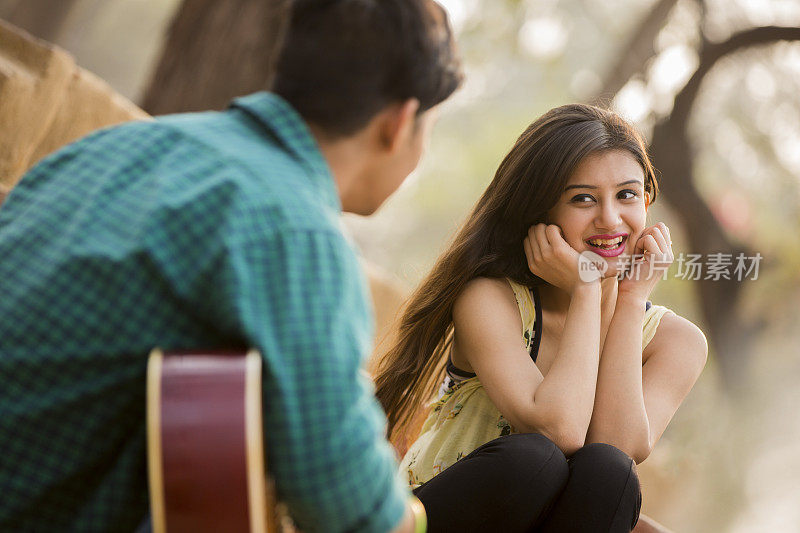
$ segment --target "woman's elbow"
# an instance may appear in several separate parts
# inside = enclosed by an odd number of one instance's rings
[[[633,460],[637,465],[642,463],[651,454],[652,448],[648,445],[632,451],[630,455]]]
[[[584,446],[586,435],[585,431],[576,430],[564,427],[543,427],[536,429],[531,429],[531,432],[540,433],[552,441],[561,451],[567,458]]]
[[[643,462],[650,454],[653,448],[647,443],[638,443],[626,442],[628,443],[610,441],[612,442],[604,442],[615,447],[632,459],[637,465]],[[601,443],[605,441],[597,441]]]
[[[540,413],[525,413],[529,416],[513,417],[518,418],[518,422],[511,421],[513,426],[519,431],[525,433],[539,433],[551,440],[567,457],[571,455],[584,446],[587,437],[588,421],[572,420],[567,413],[548,413],[545,417]]]
[[[569,457],[579,450],[583,447],[585,443],[584,439],[567,438],[563,438],[558,442],[556,444],[565,456],[565,457]]]
[[[629,457],[637,464],[643,462],[651,453],[653,446],[648,436],[643,434],[639,435],[631,434],[624,435],[614,434],[601,434],[596,431],[592,431],[586,438],[586,444],[606,444],[614,447]]]
[[[655,445],[655,443],[648,432],[647,437],[640,441],[639,446],[635,447],[632,451],[631,457],[637,465],[641,463],[648,458],[652,451]]]
[[[538,431],[550,439],[563,453],[567,457],[571,456],[586,445],[596,441],[587,442],[586,435],[576,432],[554,432]],[[652,449],[649,445],[635,446],[631,445],[627,446],[621,443],[615,442],[606,442],[606,444],[610,444],[631,458],[637,465],[643,462],[650,454]]]

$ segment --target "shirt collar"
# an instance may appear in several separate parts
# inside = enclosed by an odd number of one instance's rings
[[[287,102],[276,94],[268,92],[259,92],[234,99],[229,106],[245,112],[273,134],[288,152],[307,170],[309,175],[320,189],[327,204],[341,212],[342,206],[330,168],[308,126],[296,110]]]

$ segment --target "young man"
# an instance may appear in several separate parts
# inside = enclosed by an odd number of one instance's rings
[[[434,108],[457,88],[462,77],[445,13],[433,0],[297,0],[272,91],[236,99],[226,112],[168,116],[100,131],[48,157],[26,175],[0,210],[0,501],[0,530],[132,531],[147,514],[144,395],[146,358],[151,348],[181,349],[253,346],[263,354],[265,421],[270,468],[282,499],[303,531],[412,531],[409,491],[397,480],[394,455],[383,437],[385,419],[358,367],[370,350],[372,324],[365,283],[352,246],[340,229],[340,212],[372,214],[417,165],[434,120]]]

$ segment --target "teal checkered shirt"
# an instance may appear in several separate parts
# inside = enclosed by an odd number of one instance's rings
[[[341,206],[330,171],[306,125],[287,103],[271,93],[259,93],[235,100],[227,111],[167,116],[99,131],[49,156],[27,174],[0,209],[0,531],[132,531],[148,513],[145,441],[145,375],[147,354],[156,346],[169,350],[256,347],[264,356],[264,423],[268,462],[281,496],[304,531],[387,531],[400,522],[408,492],[396,475],[395,455],[382,437],[385,418],[372,394],[372,385],[359,370],[371,347],[373,325],[365,280],[352,244],[340,226]]]

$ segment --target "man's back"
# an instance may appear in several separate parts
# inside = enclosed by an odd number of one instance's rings
[[[131,530],[147,512],[144,436],[144,378],[146,357],[151,348],[178,349],[256,346],[265,356],[265,423],[271,464],[285,499],[301,501],[308,492],[327,489],[321,470],[333,468],[331,457],[317,457],[331,443],[322,443],[335,424],[352,422],[354,444],[340,443],[342,453],[359,455],[358,440],[372,440],[381,428],[375,403],[342,413],[338,407],[369,387],[359,380],[358,367],[370,344],[371,326],[364,284],[352,249],[339,230],[340,204],[328,168],[301,119],[278,96],[261,93],[240,100],[227,112],[172,116],[101,131],[44,160],[22,180],[0,212],[0,318],[0,463],[0,526],[4,529],[34,528],[96,530]],[[366,460],[378,464],[392,461],[388,446],[367,449]],[[377,486],[365,478],[344,489],[358,494]],[[340,354],[329,359],[321,356],[327,350]]]
[[[384,436],[386,420],[360,367],[370,350],[372,324],[357,256],[339,228],[339,213],[372,214],[417,166],[435,121],[435,107],[454,92],[463,78],[445,11],[432,0],[295,0],[276,65],[272,92],[246,97],[226,113],[177,116],[101,132],[45,160],[25,177],[0,210],[0,494],[0,530],[131,530],[146,514],[144,423],[145,358],[154,345],[167,350],[254,347],[263,355],[264,427],[268,459],[280,498],[302,531],[408,531],[423,525],[424,512],[396,474],[394,455]]]

